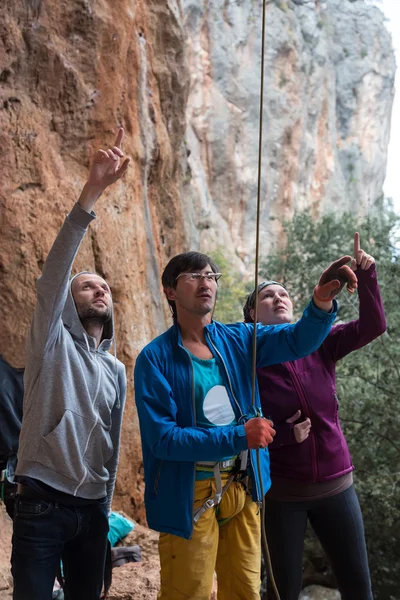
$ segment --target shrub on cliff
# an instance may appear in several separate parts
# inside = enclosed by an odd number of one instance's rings
[[[230,263],[225,256],[223,248],[218,248],[213,252],[209,254],[217,265],[219,270],[223,275],[219,281],[218,294],[214,316],[215,320],[225,323],[234,323],[243,320],[243,305],[248,293],[253,289],[253,282],[245,283],[243,277]]]

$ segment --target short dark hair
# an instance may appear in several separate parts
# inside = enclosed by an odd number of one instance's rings
[[[217,265],[207,254],[191,251],[177,255],[170,260],[164,270],[162,277],[162,285],[164,289],[169,287],[175,289],[177,284],[177,278],[181,273],[190,272],[196,272],[200,271],[209,265],[214,273],[218,272]],[[168,303],[170,307],[174,321],[176,321],[177,317],[175,302],[167,298]]]

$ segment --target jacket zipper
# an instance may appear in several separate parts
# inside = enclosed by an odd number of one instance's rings
[[[339,401],[337,393],[335,391],[334,396],[334,398],[336,402],[336,408],[334,418],[336,424],[337,424],[338,418],[339,405]]]
[[[196,418],[195,395],[194,372],[193,362],[189,352],[182,344],[182,347],[186,353],[190,362],[192,379],[192,409],[193,423],[196,427]],[[194,463],[193,474],[193,485],[192,489],[195,490],[196,474],[196,463]],[[193,495],[192,510],[192,525],[194,522],[194,497]],[[192,530],[193,532],[193,527]]]
[[[189,353],[188,355],[190,362],[192,374],[192,404],[193,418],[194,426],[196,426],[196,421],[195,398],[195,382],[193,362]],[[195,493],[196,471],[196,462],[193,469],[193,485],[192,487],[193,491],[192,514],[192,525],[194,522],[194,499]]]
[[[230,377],[224,361],[220,353],[213,343],[208,332],[206,332],[206,336],[210,344],[217,355],[221,361],[225,371],[229,385],[230,392],[239,411],[240,415],[240,419],[244,416],[242,412],[241,408],[234,394]],[[255,475],[254,479],[256,486],[257,498],[260,503],[262,501],[261,492],[261,487],[260,482]],[[254,475],[258,474],[258,470],[254,463],[253,456],[254,452],[249,451],[250,461]]]
[[[304,392],[300,381],[293,365],[291,362],[284,363],[287,367],[291,376],[292,382],[299,398],[305,416],[311,419],[311,408]],[[317,453],[315,436],[312,427],[311,428],[309,436],[311,444],[312,466],[313,482],[317,481],[318,472],[317,459]]]
[[[97,353],[95,353],[95,359],[94,361],[96,365],[98,372],[98,378],[96,390],[94,397],[93,403],[93,407],[95,406],[100,387],[101,381],[100,372],[100,368],[97,357]],[[98,422],[98,414],[96,411],[96,418],[94,423],[89,433],[85,447],[82,457],[83,461],[88,448],[92,434]],[[78,485],[74,491],[73,495],[76,496],[79,489],[83,484],[87,475],[87,467],[88,466],[84,465],[84,474],[81,480]]]

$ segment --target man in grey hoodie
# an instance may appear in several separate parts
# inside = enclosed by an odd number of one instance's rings
[[[121,160],[124,155],[120,147],[124,131],[120,128],[114,148],[97,152],[86,183],[79,199],[67,217],[50,251],[37,285],[37,301],[26,348],[25,391],[17,470],[18,490],[16,501],[11,565],[14,582],[13,600],[50,600],[55,577],[62,558],[65,581],[65,599],[70,600],[99,600],[102,588],[108,529],[108,518],[114,487],[119,453],[121,424],[126,392],[125,366],[108,352],[113,343],[113,309],[111,291],[104,279],[91,272],[80,273],[69,281],[73,262],[89,224],[96,216],[92,209],[103,190],[124,175],[130,159]]]

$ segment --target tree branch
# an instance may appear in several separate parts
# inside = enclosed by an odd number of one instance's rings
[[[400,455],[400,447],[395,444],[389,437],[381,433],[375,429],[371,427],[368,421],[366,422],[361,421],[353,419],[351,419],[341,418],[341,421],[345,422],[354,423],[359,425],[362,426],[361,429],[365,428],[365,427],[382,439],[386,441],[395,448],[395,449]]]
[[[398,392],[393,392],[380,385],[374,381],[372,381],[369,379],[357,373],[356,377],[376,388],[393,398],[398,398]],[[354,375],[345,375],[338,373],[337,375],[337,379],[354,379]]]

